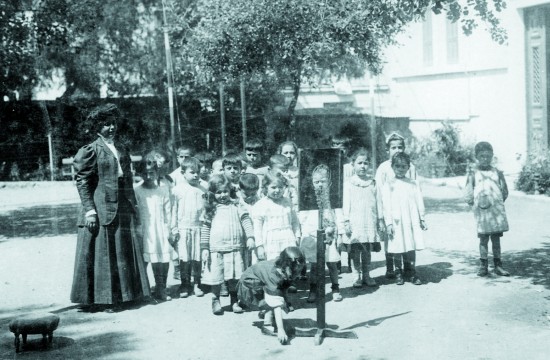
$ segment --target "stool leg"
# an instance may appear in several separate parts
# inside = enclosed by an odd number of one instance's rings
[[[22,335],[23,345],[26,345],[27,341],[27,334],[25,333],[20,334]]]
[[[42,333],[43,339],[42,337],[42,342],[43,348],[47,348],[48,343],[47,340],[47,333]]]
[[[53,340],[53,331],[52,331],[48,333],[48,342],[51,344]]]
[[[15,333],[15,337],[14,344],[15,345],[16,353],[19,353],[20,349],[20,345],[19,334]]]

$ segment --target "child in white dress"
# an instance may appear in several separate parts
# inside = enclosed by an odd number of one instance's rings
[[[243,254],[245,246],[250,250],[254,249],[255,245],[252,223],[248,214],[244,208],[240,206],[233,187],[228,179],[222,175],[214,175],[209,179],[208,196],[205,208],[203,226],[201,232],[201,248],[203,267],[202,284],[211,285],[212,299],[212,312],[216,315],[223,314],[220,299],[221,285],[227,281],[232,310],[235,313],[242,313],[243,309],[238,305],[236,285],[244,269]]]
[[[380,196],[382,188],[387,181],[395,177],[392,167],[391,160],[395,154],[405,152],[405,138],[396,132],[392,132],[386,139],[386,150],[388,153],[388,159],[379,165],[376,171],[375,178],[378,195],[379,195],[377,199],[379,220],[383,220],[383,209],[384,205]],[[384,231],[380,235],[382,236],[385,248],[386,268],[386,278],[391,279],[395,278],[393,259],[392,255],[388,253],[387,246],[387,237]],[[417,176],[415,167],[411,162],[409,169],[406,174],[407,177],[413,180],[417,180]],[[409,270],[409,262],[408,258],[404,265],[405,270]],[[380,229],[385,230],[385,225]],[[415,262],[414,258],[409,261]],[[413,257],[414,253],[409,255]]]
[[[468,174],[466,188],[466,202],[472,206],[477,225],[477,231],[480,242],[480,268],[478,272],[478,276],[488,276],[488,243],[490,238],[492,246],[494,265],[494,271],[497,275],[506,276],[510,276],[509,272],[502,268],[500,239],[505,231],[509,229],[504,203],[508,195],[508,189],[503,173],[491,165],[493,157],[493,149],[490,143],[486,142],[481,142],[476,145],[474,150],[478,165],[476,169]]]
[[[169,263],[175,253],[171,251],[171,247],[169,242],[170,232],[171,205],[170,192],[170,188],[168,184],[162,184],[158,176],[158,169],[157,164],[152,154],[148,154],[144,159],[145,165],[144,182],[135,188],[135,193],[139,212],[140,226],[143,244],[143,255],[145,263],[151,263],[155,282],[155,289],[153,296],[158,300],[162,301],[171,300],[166,291],[167,278],[169,267]]]
[[[422,250],[424,246],[422,230],[426,230],[424,203],[418,182],[407,177],[406,173],[410,170],[410,159],[408,155],[402,152],[394,155],[391,162],[395,177],[388,180],[382,188],[382,198],[384,206],[383,214],[388,238],[387,251],[393,258],[396,270],[395,274],[397,285],[404,285],[404,274],[414,285],[422,285],[421,280],[416,276],[415,263],[410,260],[417,257],[412,255],[418,250]],[[410,268],[407,275],[402,273],[402,262],[403,258],[409,261]]]
[[[376,286],[376,281],[370,277],[369,268],[371,261],[371,251],[380,251],[381,247],[379,242],[378,225],[383,226],[383,222],[378,223],[377,200],[377,193],[375,181],[367,175],[369,166],[368,159],[369,152],[364,148],[360,148],[352,155],[351,159],[353,167],[353,174],[348,180],[344,182],[343,195],[343,204],[344,226],[346,235],[343,240],[349,254],[352,254],[353,268],[356,280],[353,286],[359,289],[364,284],[368,286]]]
[[[283,196],[287,181],[281,174],[269,172],[265,175],[262,185],[262,191],[264,195],[252,208],[253,223],[257,249],[259,259],[265,259],[269,260],[274,259],[286,248],[290,246],[297,246],[301,237],[300,224],[296,212],[295,212],[289,199]]]
[[[181,282],[180,289],[180,297],[185,298],[189,296],[192,292],[199,297],[205,295],[200,286],[201,265],[200,250],[201,228],[202,224],[201,217],[204,210],[205,200],[207,190],[201,185],[200,176],[200,169],[201,163],[195,157],[187,157],[181,164],[181,169],[184,180],[177,184],[172,188],[172,192],[174,201],[173,205],[171,227],[173,235],[178,239],[177,244],[179,255],[180,278]],[[191,278],[192,274],[194,278],[194,285],[191,284]]]

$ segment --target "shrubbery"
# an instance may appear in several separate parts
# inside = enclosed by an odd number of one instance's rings
[[[516,189],[528,193],[541,193],[550,194],[550,153],[547,151],[542,151],[538,154],[532,155],[526,165],[524,165],[515,184]]]
[[[473,150],[473,146],[461,144],[460,133],[460,129],[448,122],[442,122],[442,127],[435,130],[431,133],[429,137],[421,140],[413,139],[409,149],[412,160],[416,167],[419,175],[426,177],[441,177],[465,175],[469,163],[474,162]]]

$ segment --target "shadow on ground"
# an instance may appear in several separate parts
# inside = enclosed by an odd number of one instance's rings
[[[102,359],[113,356],[125,358],[124,353],[135,350],[136,339],[130,333],[109,330],[108,324],[113,321],[107,317],[94,317],[90,316],[80,317],[76,311],[66,312],[75,307],[70,307],[51,311],[53,313],[58,313],[61,318],[59,328],[53,333],[53,341],[50,347],[46,349],[42,346],[42,335],[28,335],[27,345],[23,346],[22,351],[17,357],[23,359]],[[0,359],[15,358],[14,336],[11,332],[5,331],[0,334]],[[4,312],[0,321],[0,328],[7,329],[9,322],[13,316],[13,312],[9,319]],[[68,336],[69,329],[74,329],[75,337]],[[23,310],[36,311],[41,309],[32,308]]]
[[[470,212],[469,206],[460,198],[455,198],[445,199],[425,197],[424,202],[427,213],[449,213]]]
[[[541,285],[550,290],[550,262],[547,260],[550,259],[550,243],[542,243],[542,247],[514,252],[503,251],[502,258],[504,268],[510,272],[512,277],[530,280],[534,285]],[[480,262],[478,257],[463,252],[455,251],[431,250],[437,255],[457,260],[467,266],[465,269],[455,270],[455,273],[466,275],[476,275]],[[492,255],[490,252],[489,257],[489,269],[491,274],[489,278],[494,280],[503,278],[494,275],[491,270],[493,266]]]
[[[76,233],[77,229],[76,223],[78,211],[81,206],[78,204],[67,204],[63,205],[43,206],[32,207],[15,210],[0,214],[0,237],[12,238],[20,237],[54,236],[64,234]]]

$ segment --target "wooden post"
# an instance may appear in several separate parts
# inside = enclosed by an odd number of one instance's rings
[[[376,118],[374,114],[375,100],[375,83],[372,74],[370,74],[369,87],[370,109],[371,109],[370,113],[371,127],[371,161],[373,169],[373,177],[376,172],[377,166],[377,149],[376,144],[377,136],[376,138],[377,128],[377,123]]]
[[[163,23],[164,41],[166,61],[166,71],[167,75],[168,95],[169,111],[170,119],[170,141],[174,150],[176,149],[177,145],[175,139],[175,118],[174,111],[173,92],[172,75],[172,71],[171,52],[170,47],[165,4],[164,0],[162,1],[163,13]]]
[[[242,135],[243,147],[243,151],[245,151],[245,145],[247,141],[247,127],[246,110],[245,89],[245,84],[244,79],[245,78],[241,77],[240,82],[240,87],[241,105],[242,127]]]
[[[225,156],[226,154],[226,141],[225,137],[226,133],[225,116],[224,95],[224,86],[222,82],[220,82],[219,87],[220,110],[221,124],[221,133],[222,151],[222,155]]]
[[[52,138],[51,131],[47,134],[48,142],[49,153],[50,173],[50,181],[54,181],[54,174],[53,155],[53,151]]]

